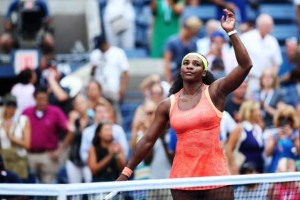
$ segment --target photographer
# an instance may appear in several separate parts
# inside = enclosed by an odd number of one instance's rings
[[[48,6],[46,0],[11,0],[8,8],[5,15],[4,24],[3,23],[5,32],[1,35],[0,40],[0,49],[5,53],[10,53],[11,49],[26,45],[34,45],[42,47],[42,53],[49,53],[53,52],[54,46],[54,39],[52,33],[53,32],[51,27],[52,19],[49,14]]]
[[[40,67],[36,70],[38,82],[38,86],[47,88],[47,89],[49,96],[49,103],[56,106],[60,107],[65,114],[68,115],[68,113],[71,109],[71,98],[70,94],[71,92],[71,88],[62,86],[61,84],[61,80],[67,76],[61,72],[57,69],[58,64],[56,60],[52,58],[43,57],[40,64]]]
[[[281,92],[284,99],[285,103],[292,105],[295,107],[298,105],[299,97],[299,95],[297,89],[297,83],[299,82],[300,78],[299,68],[300,54],[298,40],[296,37],[290,37],[285,40],[285,52],[283,61],[284,60],[285,61],[281,66],[279,73],[280,87]]]
[[[295,109],[289,105],[282,105],[276,112],[274,118],[274,125],[278,128],[275,134],[270,136],[267,141],[266,146],[265,152],[266,156],[272,156],[272,160],[268,169],[267,168],[267,172],[271,173],[276,171],[278,162],[281,158],[285,158],[296,159],[300,152],[299,130],[298,132],[299,122]]]
[[[60,72],[57,68],[57,64],[59,64],[54,60],[53,60],[49,62],[48,67],[43,73],[46,78],[48,86],[48,88],[49,100],[50,104],[55,105],[61,108],[63,112],[67,115],[68,113],[71,109],[71,99],[70,95],[71,89],[67,87],[61,86],[60,81],[66,76]]]

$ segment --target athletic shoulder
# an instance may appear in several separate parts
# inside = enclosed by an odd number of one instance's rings
[[[169,111],[171,106],[171,101],[169,96],[168,98],[167,98],[160,102],[157,108],[157,111],[156,112],[160,114],[165,114],[169,115]]]

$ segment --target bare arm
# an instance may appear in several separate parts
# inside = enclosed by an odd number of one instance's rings
[[[275,74],[278,74],[280,66],[275,64],[274,64],[272,68],[273,68]]]
[[[68,131],[66,135],[64,141],[63,139],[63,143],[61,147],[61,151],[63,151],[67,149],[72,142],[73,140],[73,132]]]
[[[149,129],[139,142],[137,144],[132,156],[127,165],[127,167],[133,170],[145,157],[149,153],[153,146],[156,141],[160,135],[164,131],[166,126],[169,119],[169,113],[168,113],[170,106],[170,102],[169,98],[160,103],[156,111],[154,120]],[[126,180],[129,178],[122,174],[121,175],[118,179],[119,180]]]
[[[90,169],[92,173],[93,174],[95,175],[96,174],[107,166],[113,157],[114,154],[112,153],[107,154],[103,159],[98,162],[97,163],[96,152],[95,147],[91,147],[88,154],[88,160],[87,162]]]
[[[96,68],[97,66],[96,65],[92,65],[90,73],[91,78],[94,78],[95,76]]]
[[[55,72],[50,71],[49,76],[48,74],[47,80],[49,84],[49,86],[51,89],[53,93],[57,99],[58,101],[62,102],[67,100],[68,99],[68,95],[61,87],[58,82],[55,78]]]
[[[120,88],[119,95],[121,102],[124,97],[128,83],[129,78],[128,73],[127,71],[124,71],[121,76],[121,80],[120,85],[121,83]]]
[[[277,110],[272,107],[268,105],[264,105],[265,111],[272,116],[274,116],[274,115],[276,111]]]
[[[153,14],[157,13],[156,12],[157,2],[156,1],[158,0],[151,0],[150,6]]]
[[[58,160],[61,155],[69,146],[73,139],[73,132],[67,131],[67,134],[64,139],[62,143],[63,144],[59,144],[58,148],[50,153],[50,157],[54,160]]]
[[[210,0],[211,2],[220,7],[230,9],[228,10],[234,11],[236,8],[235,4],[234,4],[230,2],[226,2],[223,0]]]
[[[112,105],[108,100],[103,97],[100,97],[99,99],[99,103],[104,104],[106,107],[109,113],[109,120],[111,120],[111,122],[116,123],[117,123],[117,122],[114,109]]]
[[[240,39],[237,33],[229,37],[233,47],[238,64],[238,66],[233,69],[227,76],[214,82],[209,89],[210,95],[211,93],[212,100],[216,106],[219,110],[223,110],[225,97],[230,93],[239,87],[247,76],[250,71],[252,67],[252,62],[250,58],[246,49]],[[227,33],[235,30],[235,19],[233,13],[225,9],[224,11],[226,14],[226,21],[223,15],[222,20],[221,18],[223,28]]]
[[[66,101],[68,98],[68,94],[62,89],[58,83],[59,82],[54,81],[50,81],[49,84],[54,94],[58,100],[62,102],[62,101]]]
[[[171,65],[170,67],[171,63],[172,55],[168,50],[166,53],[165,51],[164,58],[164,67],[165,79],[170,83],[172,82],[171,69]]]
[[[156,74],[151,74],[153,75],[150,75],[144,79],[142,81],[139,86],[139,88],[144,95],[145,95],[145,94],[148,90],[150,86],[153,82],[155,82],[159,83],[160,81],[160,75]]]
[[[3,27],[4,25],[4,30],[7,31],[12,31],[12,24],[10,20],[4,20],[4,24]]]
[[[47,28],[51,26],[53,23],[53,18],[51,17],[47,17],[44,19],[44,23]]]
[[[275,141],[275,139],[273,135],[271,135],[267,140],[265,151],[265,155],[267,156],[271,156],[274,152],[275,147],[277,143],[277,141]]]
[[[67,134],[63,141],[63,145],[62,146],[66,148],[67,147],[73,142],[74,136],[76,129],[76,127],[75,122],[77,117],[79,117],[77,112],[73,110],[73,111],[70,112],[69,115],[67,126]]]
[[[132,125],[132,132],[130,142],[130,146],[132,150],[134,150],[137,142],[137,135],[140,123],[141,123],[142,111],[143,113],[141,106],[139,106],[136,110],[133,118]]]
[[[131,150],[134,150],[136,145],[137,137],[138,128],[136,124],[133,124],[132,128],[132,132],[130,142],[130,146]]]
[[[29,121],[27,117],[26,116],[26,120],[25,125],[23,131],[23,138],[21,139],[17,138],[10,134],[9,133],[9,137],[10,141],[17,145],[18,145],[26,149],[29,149],[30,147],[31,129]]]
[[[266,104],[263,105],[266,112],[272,116],[274,116],[276,111],[276,108],[274,108]]]
[[[231,170],[233,174],[237,174],[238,170],[235,163],[235,159],[233,154],[237,144],[240,137],[242,128],[240,124],[239,126],[236,127],[230,135],[229,138],[228,142],[226,146],[226,153],[228,161],[229,167]]]
[[[184,8],[183,4],[179,3],[175,3],[174,0],[168,0],[169,5],[172,9],[173,11],[176,15],[180,15],[182,12]]]
[[[294,145],[296,148],[298,156],[300,153],[300,135],[298,129],[295,137],[294,140]]]
[[[226,8],[226,2],[223,0],[210,0],[211,2],[218,6]]]
[[[277,193],[275,189],[275,184],[277,183],[275,183],[271,185],[268,191],[267,196],[269,200],[273,200],[278,199],[276,198],[278,194]]]
[[[125,155],[123,151],[121,151],[116,155],[115,156],[115,157],[117,164],[119,170],[121,171],[125,166],[126,160]]]

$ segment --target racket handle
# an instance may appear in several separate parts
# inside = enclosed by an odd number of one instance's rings
[[[116,196],[119,192],[115,191],[114,191],[112,192],[111,192],[107,195],[105,196],[104,200],[109,200]]]

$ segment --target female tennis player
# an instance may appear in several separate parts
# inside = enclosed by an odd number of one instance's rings
[[[146,134],[138,143],[133,155],[117,180],[118,181],[128,180],[132,173],[132,171],[138,164],[149,152],[169,121],[177,134],[177,144],[175,156],[169,178],[197,177],[212,176],[222,176],[230,174],[228,169],[227,162],[220,143],[220,124],[226,96],[240,86],[248,74],[252,67],[252,63],[247,51],[240,40],[235,27],[235,15],[230,11],[226,9],[224,11],[226,15],[221,18],[221,25],[228,35],[233,46],[238,64],[228,75],[215,81],[212,75],[208,70],[208,63],[205,57],[197,53],[188,53],[182,60],[180,74],[173,84],[170,90],[170,97],[160,103],[156,111],[154,121]],[[171,190],[173,200],[214,199],[224,200],[229,199],[233,199],[233,188],[230,186],[211,186],[207,187],[199,187],[175,189]]]

